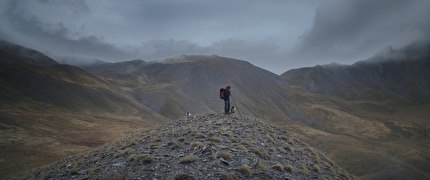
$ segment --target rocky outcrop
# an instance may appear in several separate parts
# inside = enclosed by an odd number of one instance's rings
[[[121,141],[103,147],[86,155],[68,158],[28,175],[25,179],[102,179],[106,178],[121,179],[311,179],[315,178],[328,179],[350,179],[351,177],[316,150],[289,135],[285,130],[250,119],[241,119],[231,115],[204,114],[177,120],[168,125],[135,134]]]

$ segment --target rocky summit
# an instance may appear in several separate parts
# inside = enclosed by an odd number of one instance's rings
[[[170,124],[134,134],[123,140],[103,146],[97,150],[81,156],[70,157],[21,178],[28,179],[349,179],[354,178],[337,166],[321,153],[291,136],[285,130],[266,124],[254,119],[240,118],[234,115],[204,114],[184,118],[174,121]]]

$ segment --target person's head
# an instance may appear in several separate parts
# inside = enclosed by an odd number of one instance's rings
[[[226,89],[229,90],[231,89],[231,86],[227,86]]]

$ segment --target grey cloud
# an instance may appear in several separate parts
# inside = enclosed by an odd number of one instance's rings
[[[178,55],[183,54],[194,54],[198,53],[207,54],[219,54],[217,55],[232,57],[246,59],[255,59],[259,56],[264,57],[268,55],[276,52],[280,49],[278,45],[269,40],[259,41],[250,41],[239,39],[229,39],[218,41],[208,46],[205,46],[185,40],[180,40],[180,41],[172,39],[166,40],[159,39],[155,40],[152,40],[144,43],[140,46],[132,47],[127,48],[133,51],[133,54],[139,54],[150,59],[155,59],[165,57]]]
[[[140,46],[130,47],[126,48],[136,57],[144,57],[145,60],[152,60],[185,54],[214,54],[222,56],[246,60],[260,67],[272,70],[277,73],[281,73],[285,70],[285,66],[280,65],[276,63],[282,63],[281,60],[285,55],[283,50],[280,46],[269,39],[260,41],[254,41],[238,39],[227,39],[218,41],[208,46],[204,46],[199,44],[184,40],[179,41],[171,39],[169,40],[163,40],[159,39],[146,42]],[[273,61],[279,61],[274,64]]]
[[[9,24],[11,29],[8,31],[13,31],[18,32],[20,36],[15,36],[22,39],[17,41],[29,41],[30,47],[33,45],[37,49],[43,49],[47,53],[54,56],[58,55],[65,56],[82,56],[98,58],[104,58],[108,60],[117,60],[128,56],[128,54],[118,49],[115,45],[104,42],[103,38],[92,35],[83,35],[76,37],[74,33],[62,23],[53,24],[49,24],[42,21],[35,14],[26,14],[19,3],[21,1],[11,1],[9,8],[2,14]],[[0,37],[7,40],[15,41],[9,37]],[[7,36],[7,34],[3,32],[3,36]]]
[[[90,11],[89,7],[88,6],[85,1],[86,0],[75,0],[71,1],[67,0],[66,1],[50,0],[36,0],[44,4],[51,5],[57,7],[64,7],[68,8],[77,13],[86,13]]]
[[[247,1],[243,0],[235,1],[167,1],[64,1],[42,0],[35,1],[11,0],[2,3],[9,7],[1,9],[3,13],[0,19],[4,25],[0,30],[6,39],[57,57],[68,56],[73,56],[89,58],[95,58],[112,61],[116,61],[137,58],[148,60],[156,59],[183,54],[214,54],[247,60],[257,65],[276,66],[272,63],[282,63],[281,59],[283,48],[276,38],[292,40],[295,36],[283,37],[291,33],[278,34],[285,28],[294,30],[293,35],[301,31],[299,27],[308,23],[301,23],[302,16],[293,16],[298,12],[304,14],[314,12],[306,9],[309,4],[314,8],[318,3],[304,3],[298,0],[282,1],[272,1],[268,4],[255,1]],[[287,20],[294,20],[294,23],[283,22]],[[303,8],[299,11],[293,7]]]
[[[253,41],[238,39],[228,39],[226,40],[218,41],[212,44],[211,50],[212,49],[216,52],[229,54],[236,55],[254,56],[260,54],[269,54],[279,50],[279,46],[272,41],[270,40],[257,41]]]
[[[323,5],[317,10],[312,29],[311,29],[302,36],[297,46],[294,50],[294,57],[305,59],[317,63],[324,59],[327,61],[336,61],[345,63],[349,63],[369,57],[384,47],[390,45],[399,48],[428,36],[428,28],[430,13],[430,2],[426,1],[380,0],[381,1],[365,0],[358,1],[349,0],[345,1],[333,1]]]
[[[168,40],[156,39],[144,43],[140,46],[132,47],[129,48],[135,56],[139,56],[149,60],[153,60],[161,58],[185,54],[204,53],[208,52],[208,48],[203,47],[195,43],[185,40],[178,41],[171,39]]]
[[[329,63],[333,61],[340,63],[351,63],[371,56],[382,48],[390,45],[396,49],[418,39],[429,37],[430,29],[430,5],[430,1],[422,0],[405,1],[401,0],[362,0],[358,1],[352,0],[311,1],[293,0],[277,1],[279,0],[259,1],[238,0],[234,1],[227,0],[213,1],[206,0],[198,1],[178,1],[174,0],[152,1],[117,1],[113,0],[99,1],[77,0],[73,1],[39,0],[30,1],[22,0],[0,0],[0,25],[0,38],[59,57],[67,56],[82,57],[81,59],[99,59],[111,61],[137,59],[152,60],[185,54],[212,54],[246,60],[258,66],[279,74],[292,68]]]

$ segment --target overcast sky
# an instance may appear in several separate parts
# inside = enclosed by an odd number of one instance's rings
[[[136,59],[148,61],[185,54],[210,54],[246,60],[255,65],[279,74],[290,69],[334,62],[346,64],[369,58],[386,47],[400,48],[413,42],[429,40],[430,34],[430,0],[267,0],[263,1],[249,0],[91,0],[0,0],[0,38],[37,50],[57,59],[61,57],[94,58],[112,62]]]

